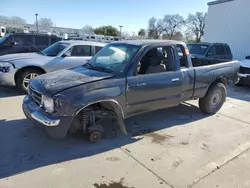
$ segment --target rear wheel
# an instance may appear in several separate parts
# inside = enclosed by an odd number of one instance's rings
[[[214,114],[220,110],[224,103],[225,102],[227,93],[225,85],[221,83],[214,83],[209,89],[204,97],[199,99],[199,106],[201,111],[208,114]]]
[[[29,81],[34,78],[42,74],[43,73],[39,70],[37,69],[27,69],[17,75],[17,77],[16,84],[18,88],[27,93],[29,84]]]

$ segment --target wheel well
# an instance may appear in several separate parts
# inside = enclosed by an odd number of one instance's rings
[[[226,87],[228,84],[228,79],[225,77],[221,77],[216,79],[210,84],[210,86],[214,84],[215,83],[221,83],[225,85]]]
[[[15,83],[17,83],[17,79],[20,74],[25,71],[29,69],[35,69],[41,71],[43,74],[47,72],[43,69],[39,67],[35,66],[26,66],[28,67],[24,67],[18,70],[15,74]]]
[[[79,128],[79,127],[83,127],[83,130],[86,130],[87,126],[86,121],[88,118],[86,117],[87,113],[88,115],[91,111],[100,112],[107,118],[109,118],[116,119],[122,132],[125,134],[127,134],[125,126],[123,119],[124,119],[124,115],[122,107],[114,100],[111,100],[107,101],[98,101],[94,103],[92,103],[80,109],[76,114],[75,119],[71,126],[70,131],[73,129],[73,132]]]

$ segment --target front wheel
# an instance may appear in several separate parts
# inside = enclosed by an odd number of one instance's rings
[[[221,83],[214,83],[209,89],[204,97],[199,99],[199,106],[201,111],[208,114],[214,114],[220,110],[224,103],[225,102],[227,93],[225,85]]]
[[[34,78],[42,74],[43,73],[39,70],[35,69],[28,69],[22,72],[17,75],[17,79],[16,84],[18,88],[27,93],[28,91],[28,89],[29,81]]]

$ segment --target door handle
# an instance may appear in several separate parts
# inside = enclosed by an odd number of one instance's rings
[[[178,82],[179,80],[179,78],[174,78],[173,77],[172,82]]]

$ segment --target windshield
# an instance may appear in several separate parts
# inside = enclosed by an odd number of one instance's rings
[[[139,50],[140,46],[133,45],[127,44],[110,44],[106,46],[101,50],[90,60],[88,64],[93,68],[101,68],[105,71],[116,72],[123,72],[128,63],[130,62],[137,52]]]
[[[4,35],[4,37],[0,38],[0,44],[2,44],[6,41],[4,40],[7,40],[10,35],[9,34],[5,34],[7,35]]]
[[[209,46],[208,45],[198,44],[189,44],[187,45],[190,52],[190,54],[195,54],[204,55],[206,52]]]
[[[42,51],[42,54],[48,56],[56,56],[63,50],[70,45],[68,43],[58,42],[56,43],[55,43],[52,45],[48,47]]]

